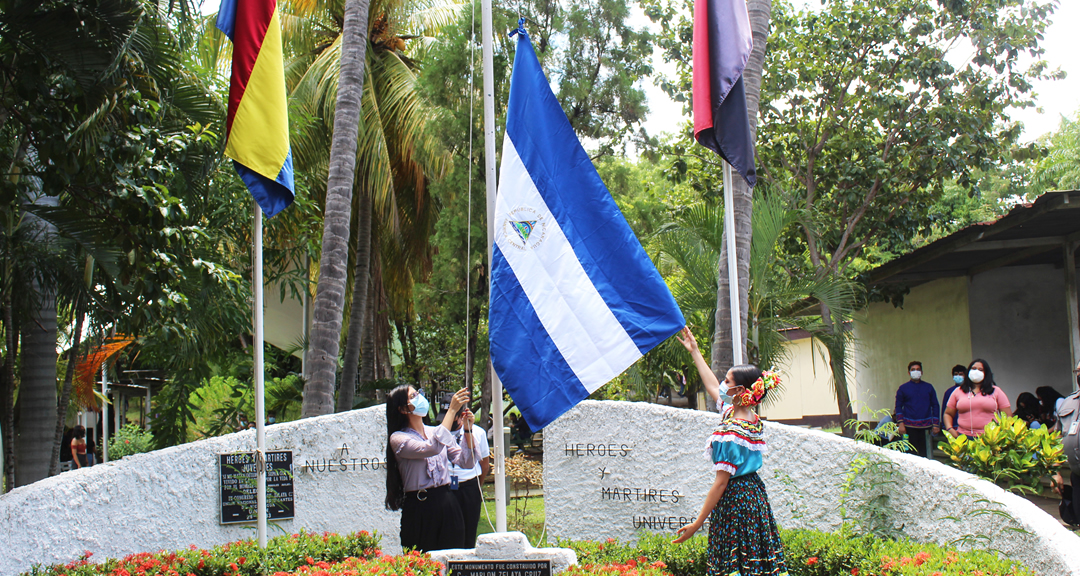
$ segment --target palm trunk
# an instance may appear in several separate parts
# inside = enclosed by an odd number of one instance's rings
[[[55,430],[57,401],[56,372],[57,355],[56,351],[57,331],[56,299],[54,290],[45,288],[34,282],[32,289],[38,296],[40,305],[23,335],[22,378],[19,390],[19,423],[17,453],[18,463],[15,473],[15,486],[23,486],[45,478],[49,476],[51,449]]]
[[[34,278],[28,288],[35,297],[37,309],[31,313],[31,321],[23,332],[21,371],[18,406],[19,415],[17,452],[18,466],[15,471],[15,486],[26,485],[48,477],[57,406],[56,353],[57,330],[56,289]],[[31,214],[27,214],[28,224],[34,232],[32,241],[49,244],[55,235],[55,226]],[[44,195],[37,183],[38,197],[33,200],[36,205],[57,206],[57,198]]]
[[[369,382],[377,379],[375,370],[376,358],[374,349],[375,335],[375,324],[374,320],[375,314],[375,286],[369,283],[368,292],[366,297],[369,301],[362,331],[362,345],[360,369],[360,383]]]
[[[369,292],[371,236],[371,210],[367,195],[361,192],[355,259],[354,284],[351,314],[343,361],[342,378],[337,400],[337,412],[344,412],[352,409],[355,402],[355,395],[363,335],[363,330],[367,316],[366,312]]]
[[[86,315],[80,309],[76,302],[76,323],[63,388],[57,408],[57,424],[55,429],[52,456],[50,463],[49,475],[54,477],[59,471],[59,462],[66,417],[70,401],[73,379],[81,344],[82,329]]]
[[[14,426],[15,416],[15,379],[14,368],[18,342],[18,328],[14,322],[9,297],[4,306],[3,313],[5,346],[7,351],[0,376],[3,382],[2,402],[4,466],[3,474],[5,491],[10,491],[14,486],[14,473],[16,461],[15,444],[15,430]]]
[[[318,281],[306,362],[309,372],[303,395],[301,418],[333,413],[334,408],[334,393],[347,275],[346,269],[354,177],[368,32],[369,0],[346,0],[344,16],[340,67],[324,214],[324,228]]]
[[[828,335],[824,342],[829,353],[829,360],[830,368],[833,378],[834,391],[837,401],[842,434],[850,438],[854,437],[855,428],[850,425],[855,417],[848,390],[847,375],[846,347],[848,338],[845,329],[843,318],[833,318],[830,308],[826,304],[821,304],[822,319],[825,324]]]
[[[743,74],[748,116],[752,137],[756,140],[761,80],[771,12],[771,0],[748,0],[747,4],[753,37],[753,48]],[[752,210],[753,196],[752,190],[740,176],[736,175],[732,178],[733,186],[732,192],[738,275],[739,281],[740,322],[743,327],[747,325]],[[733,364],[730,299],[728,277],[727,242],[722,243],[718,266],[718,282],[715,330],[712,348],[711,368],[719,374]],[[742,346],[742,358],[746,359],[746,332],[744,327]],[[709,398],[706,404],[712,404]]]

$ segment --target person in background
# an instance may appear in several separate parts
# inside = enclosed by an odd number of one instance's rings
[[[531,443],[532,436],[534,432],[529,426],[523,415],[515,421],[514,427],[517,437],[520,443],[519,448],[520,450],[524,450],[523,445],[526,443]]]
[[[1062,436],[1062,443],[1071,473],[1071,486],[1066,486],[1060,473],[1056,473],[1052,479],[1053,490],[1063,499],[1059,506],[1059,513],[1063,521],[1075,527],[1080,525],[1080,500],[1074,490],[1080,482],[1080,391],[1074,391],[1071,395],[1064,397],[1056,414],[1056,425]],[[1078,386],[1080,386],[1080,362],[1073,371]]]
[[[944,421],[944,414],[950,398],[951,396],[959,387],[964,381],[967,370],[966,366],[958,364],[952,368],[952,380],[953,384],[945,391],[942,398],[940,410],[941,410],[940,416],[942,424]]]
[[[1057,413],[1064,401],[1064,396],[1054,388],[1049,386],[1043,386],[1036,388],[1035,393],[1039,400],[1040,404],[1039,412],[1041,421],[1048,427],[1054,427],[1057,420]]]
[[[1029,392],[1024,392],[1019,395],[1016,400],[1016,410],[1013,415],[1025,421],[1031,429],[1037,429],[1043,426],[1040,420],[1040,405],[1038,400],[1035,395]]]
[[[92,434],[88,432],[86,436],[86,446],[87,466],[93,466],[96,462],[96,452],[97,446],[94,438]]]
[[[484,428],[473,424],[473,434],[476,441],[476,464],[471,468],[465,469],[452,462],[450,467],[451,481],[451,492],[457,499],[462,512],[465,527],[464,548],[475,548],[475,544],[483,500],[482,486],[491,466],[489,459],[490,451],[487,442],[483,440],[485,433]],[[461,412],[454,420],[452,432],[460,447],[464,444],[465,438],[463,431],[464,412]]]
[[[985,360],[976,359],[969,365],[965,380],[950,398],[945,414],[945,427],[954,438],[963,433],[971,438],[981,435],[985,427],[995,416],[997,412],[1004,412],[1006,416],[1012,416],[1010,401],[1002,390],[995,385],[991,368]]]
[[[913,361],[908,364],[910,380],[899,387],[896,394],[895,408],[893,417],[902,436],[906,435],[918,455],[924,457],[932,457],[932,450],[930,444],[932,437],[940,431],[940,415],[936,391],[931,383],[922,380],[922,362]]]
[[[80,468],[88,466],[87,453],[87,445],[84,439],[86,434],[84,426],[78,425],[74,428],[73,437],[70,446],[72,460],[76,468]]]

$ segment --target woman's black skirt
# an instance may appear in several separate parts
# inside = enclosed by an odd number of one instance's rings
[[[401,529],[400,536],[402,549],[415,549],[425,552],[448,549],[463,548],[465,543],[465,530],[463,518],[457,499],[451,494],[448,484],[440,487],[414,492],[406,492],[402,508]]]

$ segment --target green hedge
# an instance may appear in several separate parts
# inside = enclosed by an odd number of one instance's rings
[[[364,561],[383,557],[379,549],[379,537],[365,532],[343,535],[328,533],[303,533],[281,536],[269,540],[265,550],[260,549],[253,539],[224,544],[208,549],[191,548],[174,552],[141,553],[133,554],[121,559],[107,559],[99,563],[92,562],[90,552],[72,563],[49,566],[36,566],[25,575],[33,576],[260,576],[264,574],[287,573],[311,566],[328,566],[352,557]]]
[[[251,540],[229,543],[206,550],[195,548],[173,552],[141,553],[97,563],[91,562],[89,553],[72,563],[37,567],[21,576],[349,576],[372,574],[387,576],[437,576],[442,566],[425,555],[414,552],[400,556],[385,556],[379,549],[379,536],[361,532],[347,535],[303,533],[271,539],[263,551]],[[790,576],[951,576],[968,575],[991,576],[1033,576],[1033,572],[1016,563],[983,551],[960,552],[943,546],[854,535],[843,530],[835,534],[808,530],[781,530]],[[643,533],[636,544],[623,544],[611,539],[602,542],[582,541],[560,541],[558,545],[576,550],[579,563],[566,576],[706,576],[706,536],[700,535],[681,545],[670,544],[674,535]]]
[[[781,530],[785,556],[791,576],[825,576],[844,575],[881,576],[952,576],[980,574],[984,576],[1034,576],[1032,572],[1018,563],[1000,558],[995,554],[983,551],[958,552],[954,549],[931,544],[879,539],[871,536],[857,536],[846,532],[826,533],[809,530]],[[706,536],[697,536],[682,545],[671,545],[672,535],[642,534],[636,545],[625,545],[610,539],[604,542],[560,542],[559,545],[575,549],[580,565],[622,563],[632,559],[643,558],[650,562],[660,561],[673,576],[705,576],[707,556]]]

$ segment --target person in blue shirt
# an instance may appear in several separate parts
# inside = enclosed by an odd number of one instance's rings
[[[899,387],[896,394],[894,418],[901,436],[906,436],[918,455],[925,457],[932,457],[932,451],[929,447],[933,437],[940,432],[940,410],[935,389],[930,383],[922,380],[922,362],[913,361],[908,364],[910,380]]]
[[[965,365],[959,364],[952,367],[952,377],[953,385],[948,388],[944,393],[940,406],[939,418],[941,422],[944,422],[944,414],[950,398],[953,393],[963,384],[967,370]]]

